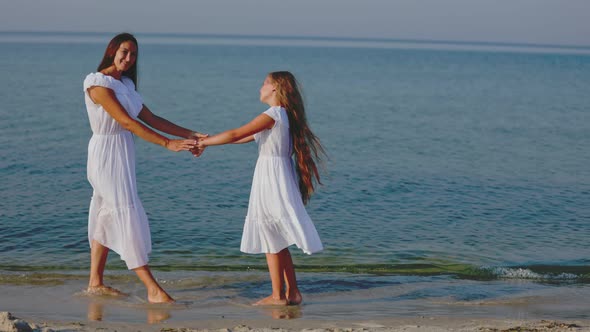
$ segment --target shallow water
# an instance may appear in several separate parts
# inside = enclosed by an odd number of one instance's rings
[[[171,306],[146,304],[144,287],[127,274],[112,273],[106,278],[110,284],[129,293],[127,298],[89,297],[84,294],[85,276],[67,279],[56,285],[13,285],[1,284],[0,310],[9,310],[37,320],[132,322],[156,323],[162,321],[169,323],[192,322],[203,320],[257,320],[269,318],[282,319],[299,319],[329,321],[360,321],[398,317],[481,317],[512,319],[589,319],[587,308],[587,299],[590,294],[589,285],[571,284],[553,285],[524,280],[495,280],[485,281],[457,280],[441,277],[374,276],[336,273],[300,273],[301,287],[304,297],[304,305],[284,308],[256,307],[249,305],[266,294],[269,289],[266,273],[256,272],[195,272],[189,273],[172,272],[158,274],[163,285],[176,298],[177,303]]]

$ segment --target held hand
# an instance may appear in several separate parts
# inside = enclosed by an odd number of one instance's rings
[[[192,149],[195,148],[197,141],[193,139],[171,139],[173,140],[169,140],[167,146],[166,144],[166,148],[172,151],[176,152],[183,151],[187,151]]]
[[[205,134],[197,132],[193,132],[190,138],[204,138],[209,136],[209,134]]]
[[[194,148],[189,151],[194,155],[192,156],[198,157],[203,153],[206,147],[204,145],[203,147],[202,140],[206,137],[208,137],[208,135],[204,136],[199,137],[196,141],[196,144]]]
[[[204,139],[198,139],[196,144],[196,148],[202,150],[203,150],[207,147],[204,142]]]
[[[193,149],[189,150],[194,157],[199,157],[204,152],[205,148],[205,146],[199,146],[199,142],[204,138],[210,137],[209,136],[209,134],[205,134],[197,132],[193,132],[191,136],[191,138],[196,138],[197,144]]]
[[[200,157],[204,151],[206,149],[200,149],[197,147],[194,148],[188,151],[195,157]]]

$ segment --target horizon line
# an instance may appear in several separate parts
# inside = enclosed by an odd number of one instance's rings
[[[275,39],[321,41],[336,41],[398,43],[406,43],[420,45],[432,44],[437,45],[480,46],[517,47],[534,48],[563,49],[589,51],[590,45],[561,44],[541,43],[519,42],[484,41],[466,40],[424,39],[404,38],[360,37],[324,36],[286,35],[239,34],[194,33],[182,32],[131,32],[135,35],[141,36],[142,35],[160,37],[186,37],[232,39],[252,39],[256,40]],[[110,31],[112,32],[105,31],[101,32],[95,31],[72,31],[56,30],[52,31],[20,30],[0,30],[0,34],[13,34],[68,35],[94,35],[94,36],[115,34],[122,32]]]

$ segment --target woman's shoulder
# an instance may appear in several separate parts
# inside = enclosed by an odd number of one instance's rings
[[[113,82],[113,78],[109,76],[103,74],[99,72],[92,72],[94,73],[90,73],[85,77],[83,85],[85,90],[93,86],[100,86],[110,88],[114,85]]]
[[[116,90],[121,86],[121,82],[111,76],[98,72],[88,74],[85,78],[83,85],[85,90],[91,87],[95,86],[99,86],[111,89]]]

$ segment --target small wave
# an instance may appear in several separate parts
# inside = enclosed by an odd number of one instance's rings
[[[543,281],[578,281],[582,282],[586,281],[590,281],[590,267],[574,267],[552,266],[536,267],[486,267],[481,269],[488,271],[498,279],[517,279]]]

